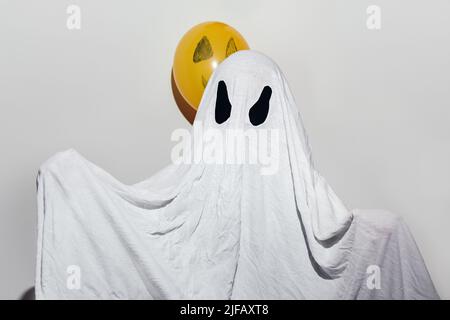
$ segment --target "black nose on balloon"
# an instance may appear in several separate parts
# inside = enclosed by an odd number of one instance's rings
[[[226,85],[224,81],[219,81],[217,91],[217,93],[215,111],[215,119],[218,124],[222,124],[223,123],[230,117],[231,113],[231,109],[232,107],[230,102],[229,99]]]
[[[268,115],[269,108],[269,104],[272,93],[272,89],[268,86],[265,86],[263,89],[261,94],[259,98],[255,104],[250,108],[249,115],[249,119],[251,123],[255,126],[257,126],[265,122],[266,119]]]

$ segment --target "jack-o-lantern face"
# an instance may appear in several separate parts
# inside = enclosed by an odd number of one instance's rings
[[[198,107],[205,88],[211,75],[215,69],[222,61],[235,52],[241,50],[249,49],[248,45],[244,38],[233,28],[223,23],[215,22],[207,22],[196,26],[187,32],[181,40],[176,50],[173,67],[172,82],[174,94],[178,105],[185,117],[192,123],[196,111]]]
[[[214,54],[213,49],[209,40],[207,36],[203,36],[196,46],[193,56],[193,63],[199,63],[203,61],[206,61],[212,58]],[[236,45],[233,37],[230,37],[227,44],[225,54],[225,58],[226,58],[237,51]],[[208,81],[208,80],[202,73],[201,78],[201,83],[205,89]],[[213,69],[215,69],[218,63],[216,63],[213,60],[212,65]]]

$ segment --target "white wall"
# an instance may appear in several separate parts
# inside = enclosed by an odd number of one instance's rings
[[[197,23],[209,20],[221,20],[234,26],[246,37],[251,47],[267,54],[277,61],[287,76],[302,111],[313,149],[316,165],[349,207],[387,209],[402,215],[412,230],[440,294],[450,299],[450,167],[450,18],[450,2],[446,0],[419,1],[405,0],[288,1],[274,0],[177,1],[45,0],[40,1],[0,0],[0,255],[0,298],[16,298],[33,283],[36,231],[35,176],[40,163],[57,151],[73,147],[124,182],[131,183],[145,178],[169,162],[170,134],[174,128],[189,127],[173,103],[170,87],[171,60],[177,41],[187,29]],[[70,32],[66,27],[66,9],[69,4],[78,4],[82,11],[82,29]],[[380,5],[382,12],[382,29],[370,32],[366,27],[366,7],[372,4]]]

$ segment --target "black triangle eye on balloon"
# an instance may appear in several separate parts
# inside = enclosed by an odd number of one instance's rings
[[[255,104],[250,108],[249,115],[249,119],[252,124],[252,125],[257,126],[265,122],[266,119],[268,115],[269,108],[269,104],[272,93],[272,89],[268,86],[265,86],[263,89],[261,94],[259,98]]]
[[[257,101],[250,109],[249,114],[249,118],[252,125],[257,126],[265,122],[268,115],[270,98],[272,94],[272,90],[269,86],[265,86],[262,91],[261,95]],[[222,79],[218,84],[216,101],[215,112],[215,119],[218,124],[222,124],[229,118],[231,114],[231,110],[232,106],[229,100],[227,89],[225,82]]]

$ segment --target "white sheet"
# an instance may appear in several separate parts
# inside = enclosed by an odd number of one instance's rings
[[[41,299],[113,298],[168,299],[360,299],[378,298],[395,299],[438,298],[421,256],[406,226],[397,215],[381,211],[348,211],[327,183],[313,167],[310,150],[299,112],[283,75],[275,63],[263,55],[253,51],[241,51],[232,55],[217,68],[207,85],[193,129],[213,129],[219,132],[230,130],[277,130],[279,137],[275,158],[277,165],[275,174],[262,174],[262,164],[239,163],[209,164],[201,161],[188,164],[170,165],[149,179],[135,185],[123,184],[73,150],[59,153],[42,165],[38,177],[38,244],[36,286],[36,298]],[[249,121],[249,110],[258,99],[264,86],[270,86],[272,93],[268,115],[264,123],[255,128]],[[218,81],[225,81],[232,107],[230,119],[219,125],[214,119]],[[70,284],[75,274],[79,285]]]

